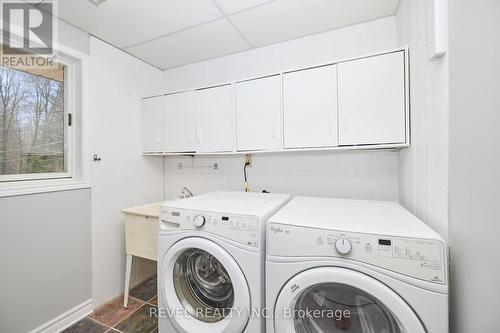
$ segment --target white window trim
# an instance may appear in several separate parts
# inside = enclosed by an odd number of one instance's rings
[[[69,88],[65,92],[65,123],[67,119],[67,114],[72,113],[73,122],[71,126],[65,126],[67,139],[65,145],[65,163],[67,163],[67,172],[59,173],[49,173],[13,175],[0,175],[0,197],[68,190],[86,188],[90,188],[90,160],[88,160],[89,152],[88,119],[88,97],[89,55],[54,41],[54,49],[58,57],[57,62],[66,66],[69,81],[65,88]],[[0,43],[3,42],[0,35]]]

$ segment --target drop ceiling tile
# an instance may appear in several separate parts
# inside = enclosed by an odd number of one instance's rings
[[[268,4],[232,15],[231,20],[247,39],[255,46],[262,46],[311,34],[330,30],[387,16],[393,15],[397,7],[399,0],[310,0],[277,0]]]
[[[225,14],[231,14],[237,12],[263,4],[272,2],[274,0],[215,0],[218,4]]]
[[[174,67],[220,56],[241,51],[249,48],[247,43],[227,21],[226,19],[222,19],[200,26],[196,27],[152,41],[126,49],[126,51],[154,65],[163,69]]]
[[[59,2],[59,17],[75,26],[92,34],[118,47],[126,47],[196,25],[216,19],[222,16],[219,10],[212,0],[108,0],[98,6],[94,5],[86,0],[63,0]]]

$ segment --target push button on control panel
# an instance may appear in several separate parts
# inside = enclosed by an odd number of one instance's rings
[[[371,244],[370,243],[366,243],[364,246],[365,251],[369,253],[372,252],[373,248]]]

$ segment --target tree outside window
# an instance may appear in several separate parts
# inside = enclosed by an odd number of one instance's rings
[[[8,67],[0,66],[0,179],[2,175],[54,173],[62,173],[67,171],[65,151],[66,141],[65,132],[65,87],[64,80],[65,68],[61,64],[57,69],[23,71]]]

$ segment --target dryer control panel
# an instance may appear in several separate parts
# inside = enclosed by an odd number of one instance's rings
[[[258,217],[254,216],[197,211],[162,207],[160,213],[160,230],[197,230],[214,234],[245,245],[255,247],[259,246],[261,240],[259,222]]]
[[[446,254],[444,244],[438,240],[419,239],[387,236],[371,234],[346,232],[324,229],[319,229],[273,223],[269,223],[267,233],[267,254],[272,256],[295,257],[339,257],[358,261],[373,265],[419,279],[441,284],[446,284]]]

